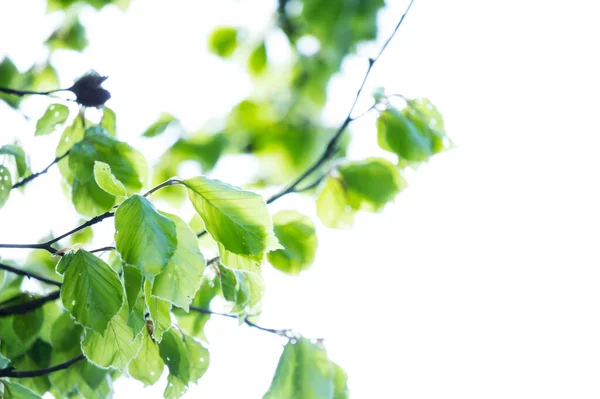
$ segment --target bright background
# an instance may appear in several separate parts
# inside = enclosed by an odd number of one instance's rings
[[[373,72],[358,110],[369,107],[368,94],[375,85],[411,97],[428,96],[446,118],[446,128],[458,147],[408,175],[409,186],[381,215],[359,214],[352,231],[318,230],[320,245],[315,265],[300,277],[288,277],[265,266],[267,288],[261,325],[277,328],[291,327],[309,337],[324,337],[331,358],[347,369],[353,398],[596,398],[600,396],[600,293],[598,156],[600,2],[596,0],[539,0],[471,1],[416,0],[411,13]],[[165,148],[137,138],[162,110],[176,114],[191,131],[199,128],[207,119],[224,114],[250,91],[251,83],[240,66],[224,63],[206,52],[206,36],[216,24],[242,24],[258,31],[269,23],[275,1],[222,1],[218,2],[135,0],[125,15],[113,7],[83,15],[91,45],[81,54],[57,51],[54,60],[64,86],[91,67],[110,77],[106,85],[113,95],[108,105],[117,112],[119,135],[154,158]],[[212,365],[197,387],[192,387],[187,397],[228,398],[258,398],[268,389],[284,340],[216,317],[207,326]],[[14,192],[0,215],[0,242],[32,243],[51,230],[61,234],[78,223],[70,204],[64,201],[57,169],[26,187],[25,194]],[[45,57],[43,42],[60,18],[44,15],[44,1],[0,1],[0,55],[9,55],[22,70]],[[30,122],[0,103],[0,145],[18,136],[32,156],[33,170],[40,170],[53,159],[56,137],[33,138],[34,124],[49,102],[35,97],[22,104]],[[333,126],[342,122],[366,67],[366,57],[375,55],[378,45],[368,45],[344,64],[342,74],[333,80],[323,119]],[[373,114],[352,125],[354,141],[349,155],[357,160],[373,153],[376,145]],[[115,385],[115,398],[161,398],[164,382],[146,390],[136,381],[121,378]],[[392,1],[381,16],[380,39],[387,37],[408,2]],[[233,183],[243,182],[245,166],[222,163],[211,175]],[[303,212],[314,216],[314,201],[288,196],[272,206],[272,210],[301,206]],[[277,36],[269,41],[269,55],[280,56]],[[24,252],[2,251],[5,258],[24,258]],[[103,223],[98,227],[109,238],[112,224]]]

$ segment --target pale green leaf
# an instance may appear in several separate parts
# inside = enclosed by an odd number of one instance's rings
[[[0,353],[0,369],[5,368],[10,364],[11,360]]]
[[[220,243],[229,251],[237,254],[248,255],[257,254],[280,247],[274,235],[272,222],[264,201],[260,195],[240,189],[217,180],[212,180],[201,176],[183,181],[187,188],[190,199],[196,210],[205,222],[206,228],[213,238]]]
[[[177,123],[177,119],[173,115],[166,113],[162,113],[159,117],[157,121],[147,128],[143,135],[145,137],[149,138],[153,137],[158,136],[165,132],[168,127],[173,124]]]
[[[211,52],[223,58],[227,58],[231,56],[237,47],[237,41],[238,31],[236,28],[225,26],[221,26],[213,30],[208,39],[208,47]]]
[[[36,126],[35,136],[47,135],[55,131],[58,125],[62,125],[67,119],[69,114],[69,109],[64,105],[55,103],[50,105],[46,110],[43,116],[37,121]]]
[[[117,196],[127,196],[127,191],[123,184],[112,174],[111,170],[110,165],[99,161],[95,161],[94,167],[93,171],[95,180],[99,187],[108,193]]]
[[[12,189],[12,179],[10,171],[6,166],[0,165],[0,208],[2,208],[8,200]]]
[[[175,252],[177,245],[176,225],[172,220],[158,213],[154,206],[144,197],[136,194],[129,198],[120,205],[115,214],[115,237],[116,247],[124,261],[139,268],[147,276],[153,276],[161,273],[167,265]]]
[[[192,338],[193,337],[186,336],[184,340],[184,344],[187,351],[187,355],[190,363],[190,382],[196,383],[204,374],[209,367],[210,359],[209,351],[203,345]]]
[[[82,325],[76,324],[70,313],[64,312],[66,313],[61,314],[59,318],[55,320],[51,330],[51,343],[55,351],[62,352],[72,350],[74,342],[80,342],[84,331]]]
[[[40,399],[42,398],[27,388],[18,383],[5,380],[0,380],[0,383],[3,384],[3,389],[0,393],[1,393],[3,399]]]
[[[431,136],[420,131],[412,121],[400,111],[391,108],[382,112],[377,121],[377,125],[379,141],[383,149],[390,150],[397,154],[402,161],[411,162],[419,162],[426,161],[433,152],[433,144]]]
[[[164,399],[176,399],[180,398],[187,392],[188,388],[187,384],[182,380],[172,374],[169,374],[167,380],[167,387],[166,387],[163,395]]]
[[[340,180],[335,178],[328,178],[316,201],[317,209],[317,214],[323,224],[328,227],[333,228],[350,228],[354,219],[355,210],[349,202],[345,188]]]
[[[117,313],[124,302],[124,290],[117,274],[101,259],[84,250],[80,249],[74,253],[68,253],[63,256],[61,263],[67,258],[68,266],[64,274],[63,285],[61,289],[61,299],[65,308],[72,314],[79,323],[100,333],[104,332],[109,322]]]
[[[24,177],[25,175],[30,173],[30,169],[29,162],[24,150],[20,144],[14,143],[16,144],[8,144],[0,147],[0,154],[4,154],[11,155],[14,157],[17,168],[17,173],[19,177]]]
[[[177,247],[169,262],[163,271],[158,275],[154,279],[152,287],[152,295],[166,300],[188,311],[189,305],[200,285],[201,280],[206,262],[199,249],[197,236],[184,221],[177,216],[161,212],[165,216],[172,220],[175,224],[177,237]]]
[[[103,115],[100,124],[111,136],[116,137],[116,115],[114,111],[104,105],[103,110]]]
[[[128,311],[127,307],[123,306],[117,315],[111,319],[105,332],[101,334],[93,330],[86,330],[86,334],[81,344],[81,347],[84,354],[93,364],[105,369],[111,367],[123,371],[131,359],[135,357],[141,346],[141,335],[135,336],[132,328],[127,325]]]
[[[314,260],[318,243],[314,225],[309,218],[295,211],[281,211],[274,215],[273,220],[275,233],[280,243],[285,248],[267,253],[267,259],[274,267],[283,272],[292,275],[298,275],[301,271],[309,269]]]
[[[139,335],[143,338],[142,346],[137,355],[129,364],[128,368],[129,374],[131,377],[144,383],[145,386],[152,385],[158,381],[164,369],[164,363],[159,353],[159,345],[149,334],[147,330],[144,330],[143,334]]]
[[[153,336],[156,341],[161,342],[164,332],[168,330],[171,326],[171,317],[170,315],[171,303],[151,295],[151,284],[149,280],[146,280],[144,287],[145,301],[150,315],[150,319],[153,323]]]

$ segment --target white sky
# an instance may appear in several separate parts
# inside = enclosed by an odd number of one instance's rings
[[[410,187],[380,215],[360,214],[350,232],[319,229],[320,246],[316,265],[301,277],[287,277],[266,267],[267,292],[261,325],[279,328],[292,327],[310,337],[325,337],[330,356],[347,370],[353,398],[454,398],[597,398],[600,394],[600,289],[599,235],[598,140],[600,3],[593,0],[537,1],[417,0],[409,17],[373,72],[366,92],[379,85],[410,97],[428,96],[445,116],[447,129],[459,148],[438,157],[408,177]],[[63,52],[54,57],[64,85],[91,67],[111,77],[106,83],[114,96],[109,105],[117,112],[119,135],[141,147],[150,156],[161,152],[136,138],[162,110],[176,114],[190,130],[199,128],[208,118],[223,114],[252,87],[240,68],[205,53],[206,36],[216,23],[250,23],[257,31],[269,21],[270,1],[175,2],[135,0],[126,15],[113,8],[83,15],[92,45],[81,55]],[[284,341],[270,335],[236,325],[234,321],[213,318],[207,329],[212,359],[209,371],[186,397],[259,398],[268,388]],[[60,234],[76,224],[70,205],[64,203],[56,169],[28,186],[24,195],[15,192],[0,215],[0,242],[31,242],[52,230]],[[10,55],[22,69],[45,57],[41,43],[60,18],[43,16],[43,1],[20,2],[0,0],[0,52]],[[364,70],[366,57],[374,55],[377,46],[364,46],[359,56],[344,64],[342,76],[334,80],[324,118],[334,125],[343,119]],[[33,124],[0,105],[2,144],[17,135],[32,153],[35,171],[53,159],[56,137],[33,139]],[[361,159],[376,150],[373,116],[354,124],[351,158]],[[164,383],[142,391],[138,382],[122,379],[115,384],[115,397],[161,397]],[[382,15],[382,38],[388,35],[407,2],[391,2],[389,11]],[[48,103],[42,98],[25,102],[24,112],[35,120]],[[212,176],[236,182],[237,165],[221,165]],[[274,205],[272,210],[297,207],[298,198],[289,196]],[[315,215],[312,201],[300,199],[305,213]],[[3,251],[3,257],[23,256],[23,252]],[[107,223],[99,227],[108,235],[113,227]]]

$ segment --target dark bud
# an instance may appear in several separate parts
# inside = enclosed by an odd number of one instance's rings
[[[92,70],[81,77],[68,89],[76,95],[76,102],[85,107],[94,107],[98,108],[103,106],[111,97],[110,93],[100,85],[109,77],[105,76],[101,76],[96,72]]]

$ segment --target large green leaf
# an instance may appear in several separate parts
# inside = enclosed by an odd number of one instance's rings
[[[95,161],[93,172],[95,181],[98,185],[101,188],[108,193],[117,196],[127,196],[127,191],[123,184],[112,174],[111,170],[110,165],[99,161]]]
[[[6,166],[0,165],[0,208],[2,208],[8,200],[10,193],[12,189],[12,179],[10,171]]]
[[[371,158],[364,161],[348,163],[339,168],[339,172],[341,176],[343,183],[349,194],[357,197],[361,204],[361,208],[365,209],[378,211],[388,202],[394,199],[397,193],[406,187],[406,183],[395,166],[386,160],[377,158]]]
[[[68,266],[65,271],[63,285],[61,289],[61,299],[65,307],[79,323],[100,333],[104,333],[109,322],[117,313],[124,303],[124,290],[117,274],[101,259],[84,250],[80,249],[74,253],[65,254],[56,269],[61,269],[61,263],[67,262]]]
[[[37,136],[46,135],[54,132],[57,126],[63,124],[67,120],[69,113],[69,109],[65,105],[59,104],[51,104],[46,110],[42,117],[37,121],[35,135]]]
[[[141,334],[143,341],[142,346],[134,359],[129,363],[128,370],[131,377],[144,383],[145,386],[152,385],[158,381],[164,369],[164,363],[159,353],[159,345],[149,334],[147,330],[144,330],[143,334]]]
[[[145,197],[136,194],[129,198],[120,205],[115,214],[115,237],[116,247],[124,261],[139,268],[146,276],[150,277],[161,273],[170,261],[177,247],[177,233],[175,223],[170,219],[160,214],[152,204]]]
[[[188,311],[189,305],[200,285],[201,280],[206,262],[199,249],[197,236],[184,221],[177,216],[165,213],[161,213],[170,219],[175,223],[177,238],[177,246],[175,251],[169,262],[163,271],[155,277],[152,286],[152,295],[169,301],[175,305],[180,307]]]
[[[328,227],[333,228],[350,228],[354,220],[355,208],[349,202],[346,189],[341,181],[336,178],[328,178],[316,201],[317,209],[317,214],[323,224]]]
[[[42,398],[29,389],[18,383],[5,380],[0,380],[0,383],[3,384],[3,388],[1,392],[3,399],[40,399]]]
[[[397,154],[401,161],[410,162],[419,162],[426,161],[433,153],[433,141],[430,135],[419,130],[415,124],[407,116],[393,107],[382,112],[377,121],[378,134],[380,145],[383,149],[390,150]]]
[[[192,338],[185,336],[184,343],[190,364],[190,382],[196,383],[204,374],[209,367],[210,359],[209,351],[203,345]]]
[[[267,260],[277,269],[287,274],[296,275],[310,267],[314,260],[318,243],[314,225],[309,218],[295,211],[281,211],[273,216],[275,236],[276,235],[280,243],[285,248],[267,253]]]
[[[264,201],[259,195],[227,184],[217,180],[212,180],[201,176],[183,181],[187,188],[191,202],[204,221],[207,230],[213,238],[224,246],[226,250],[238,254],[246,255],[259,254],[274,249],[280,248],[274,235],[272,222]]]
[[[161,357],[169,369],[169,373],[183,381],[186,385],[190,380],[190,361],[188,357],[188,351],[179,333],[174,329],[170,329],[164,333],[163,338],[159,346],[159,352]]]
[[[337,365],[328,359],[326,351],[318,345],[305,338],[301,338],[296,342],[291,341],[285,346],[269,390],[262,398],[269,399],[281,398],[298,399],[329,399],[342,398],[343,385],[339,380],[342,375],[340,371],[336,369]]]
[[[82,351],[87,358],[96,365],[103,368],[107,368],[112,367],[124,372],[127,365],[137,354],[142,344],[141,335],[135,336],[132,328],[127,325],[128,313],[128,308],[123,306],[117,315],[111,319],[105,332],[101,334],[93,330],[87,330],[86,335],[81,344]]]
[[[171,308],[171,303],[151,295],[151,285],[149,280],[147,279],[144,286],[144,292],[145,300],[149,314],[149,318],[152,322],[153,328],[153,336],[156,341],[161,342],[164,332],[168,330],[171,326],[171,316],[170,312]]]

